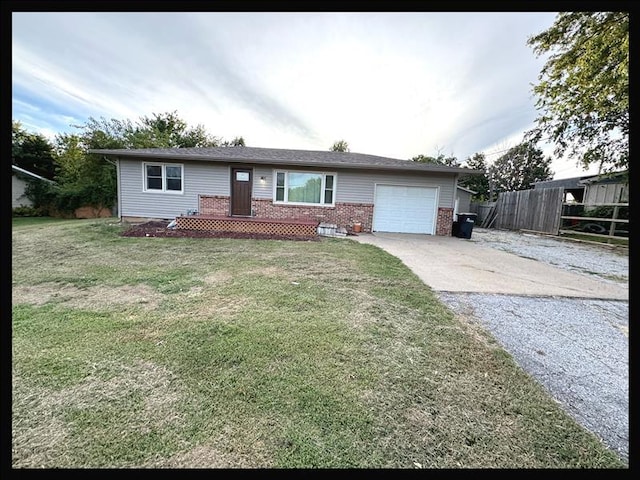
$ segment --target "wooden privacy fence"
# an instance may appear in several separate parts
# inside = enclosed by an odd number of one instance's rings
[[[492,226],[499,229],[520,230],[528,230],[556,235],[559,233],[563,202],[564,187],[534,189],[500,193],[495,205],[494,214],[490,216],[490,222],[487,226]]]

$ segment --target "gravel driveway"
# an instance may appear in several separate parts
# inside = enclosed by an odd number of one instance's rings
[[[513,357],[518,364],[541,383],[569,414],[584,426],[601,438],[606,445],[628,461],[629,453],[629,355],[628,346],[629,310],[627,301],[566,298],[545,298],[492,294],[438,292],[439,298],[457,313],[470,316],[483,325]],[[474,229],[471,239],[462,241],[472,242],[550,264],[607,283],[628,284],[629,264],[627,250],[565,241],[551,237],[500,230]]]
[[[516,232],[512,231],[474,228],[471,237],[468,241],[516,254],[523,257],[535,259],[566,270],[597,277],[607,282],[619,283],[628,284],[629,266],[628,248],[613,246],[596,245],[568,240],[561,240],[555,237]]]

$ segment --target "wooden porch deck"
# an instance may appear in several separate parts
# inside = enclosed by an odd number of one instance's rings
[[[276,219],[249,217],[241,217],[219,216],[201,214],[177,216],[175,229],[202,230],[221,232],[248,233],[253,233],[286,236],[295,236],[310,237],[317,236],[317,229],[319,222],[305,219]]]

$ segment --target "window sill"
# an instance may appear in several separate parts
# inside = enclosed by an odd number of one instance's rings
[[[335,208],[335,204],[300,203],[284,202],[272,201],[273,205],[281,206],[286,207],[288,206],[293,207],[310,207],[331,208]]]

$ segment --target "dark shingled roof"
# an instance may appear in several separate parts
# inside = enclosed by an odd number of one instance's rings
[[[566,189],[584,188],[584,185],[578,182],[584,179],[591,178],[591,176],[582,176],[580,177],[575,177],[563,179],[555,180],[542,181],[536,182],[531,183],[534,189],[551,188],[562,187]]]
[[[562,187],[566,189],[573,189],[584,188],[586,184],[599,183],[615,183],[624,182],[629,171],[619,171],[605,174],[574,177],[564,179],[533,182],[531,184],[535,189],[546,188]]]
[[[89,150],[90,153],[127,158],[169,160],[186,160],[219,162],[264,164],[298,166],[312,166],[338,168],[349,168],[387,170],[404,170],[467,174],[479,174],[484,172],[478,170],[397,159],[365,154],[345,152],[280,149],[248,147],[216,147],[212,148],[160,148],[138,149],[99,149]]]
[[[594,176],[581,180],[580,184],[586,185],[591,184],[605,184],[624,183],[628,183],[628,171],[620,171],[618,172],[612,172]]]

